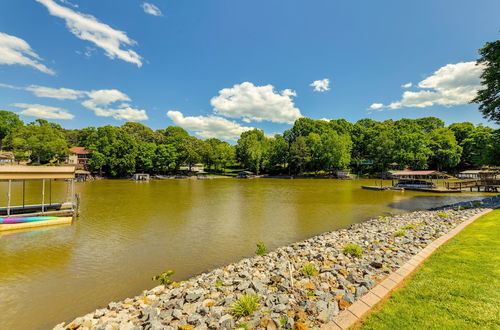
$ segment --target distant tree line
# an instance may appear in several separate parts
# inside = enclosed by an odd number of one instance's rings
[[[71,146],[82,146],[92,151],[88,165],[93,172],[112,177],[124,177],[136,172],[144,172],[154,174],[178,174],[181,166],[191,167],[198,163],[203,163],[207,171],[222,172],[229,166],[238,166],[257,173],[283,174],[322,173],[351,168],[370,173],[384,171],[397,164],[398,168],[453,170],[490,165],[500,166],[500,130],[467,122],[451,124],[447,128],[443,121],[434,117],[415,119],[388,120],[381,122],[365,118],[353,124],[343,119],[326,121],[301,118],[296,121],[292,128],[272,137],[266,136],[262,130],[256,129],[243,132],[235,145],[213,138],[202,140],[189,134],[181,127],[170,126],[165,129],[154,130],[140,123],[128,122],[121,126],[90,127],[82,129],[64,129],[60,125],[39,119],[25,125],[14,112],[0,111],[0,147],[13,152],[17,160],[31,160],[31,164],[62,163],[67,157]]]

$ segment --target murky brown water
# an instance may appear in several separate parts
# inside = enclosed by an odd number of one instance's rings
[[[389,212],[404,212],[399,207],[415,209],[446,204],[468,196],[434,196],[426,193],[391,191],[378,192],[359,189],[361,185],[373,185],[373,180],[293,180],[263,179],[249,180],[221,179],[217,180],[171,180],[143,183],[121,180],[110,180],[76,184],[81,196],[80,218],[70,226],[34,230],[0,236],[0,329],[45,329],[106,305],[111,301],[137,295],[143,290],[154,286],[151,276],[170,269],[176,270],[175,280],[184,279],[208,269],[252,255],[257,241],[264,241],[270,249]],[[39,203],[41,183],[28,184],[29,203]],[[63,195],[62,182],[53,184],[54,202]],[[0,206],[5,206],[6,183],[0,183]],[[15,184],[15,193],[20,191],[20,184]]]

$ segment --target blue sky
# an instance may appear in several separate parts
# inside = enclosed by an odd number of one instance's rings
[[[466,104],[478,87],[480,68],[474,65],[478,49],[487,41],[498,40],[500,1],[365,1],[361,2],[324,0],[307,1],[283,0],[226,1],[114,0],[1,0],[0,5],[0,108],[18,112],[26,122],[41,116],[69,128],[121,124],[127,120],[136,120],[156,129],[176,124],[201,137],[216,136],[231,140],[250,127],[262,128],[269,134],[281,132],[300,116],[315,118],[344,118],[352,122],[367,117],[377,120],[438,116],[448,123],[464,121],[494,125],[483,120],[475,105]]]

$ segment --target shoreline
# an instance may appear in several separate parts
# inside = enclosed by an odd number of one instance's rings
[[[347,308],[394,271],[436,239],[444,235],[461,223],[482,211],[484,207],[497,207],[500,203],[500,195],[483,199],[481,207],[473,202],[464,202],[446,206],[435,210],[417,211],[386,217],[380,217],[351,225],[347,228],[324,233],[277,249],[262,256],[250,257],[193,277],[174,286],[157,286],[135,297],[111,303],[106,307],[77,318],[67,324],[61,323],[54,329],[71,329],[104,328],[114,326],[124,329],[178,329],[234,328],[238,325],[253,328],[317,328],[329,322],[342,310]],[[259,295],[259,307],[250,317],[236,317],[232,311],[232,307],[242,294]],[[348,243],[355,243],[364,250],[358,258],[343,251]],[[307,275],[306,267],[314,269],[317,274]]]

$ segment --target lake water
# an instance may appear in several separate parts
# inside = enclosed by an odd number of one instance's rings
[[[438,206],[464,200],[477,199],[478,194],[442,195],[405,191],[372,191],[360,189],[360,185],[374,185],[373,180],[275,179],[259,179],[251,180],[222,179],[218,180],[173,180],[142,182],[122,180],[106,180],[76,184],[81,197],[80,217],[71,225],[0,235],[0,329],[45,329],[87,313],[110,302],[133,296],[157,284],[150,280],[153,275],[172,269],[176,272],[174,279],[179,280],[253,254],[256,242],[263,241],[270,249],[384,214]],[[26,203],[40,203],[41,184],[36,182],[27,186],[28,198]],[[64,195],[64,182],[54,182],[52,189],[55,202]],[[0,183],[0,206],[5,206],[7,183]],[[18,182],[14,187],[14,194],[20,195],[21,186]],[[20,203],[19,195],[13,203]]]

